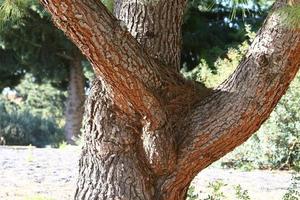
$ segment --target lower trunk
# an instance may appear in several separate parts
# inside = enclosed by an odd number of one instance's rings
[[[135,199],[146,200],[181,200],[185,199],[188,186],[183,187],[177,185],[168,187],[181,188],[181,191],[176,191],[176,198],[163,192],[167,188],[162,188],[166,180],[170,183],[170,179],[167,180],[166,176],[156,176],[147,163],[146,156],[143,149],[143,143],[141,133],[141,127],[134,121],[122,113],[112,101],[101,81],[95,80],[93,84],[89,97],[86,103],[86,108],[84,122],[84,138],[85,140],[80,161],[79,177],[75,199],[80,200],[109,200],[113,199],[124,200],[131,200]]]
[[[85,98],[84,87],[84,76],[80,57],[76,57],[72,60],[70,68],[69,82],[68,91],[68,99],[66,105],[66,116],[65,133],[66,139],[68,144],[74,144],[77,137],[78,138],[79,137],[81,128],[84,109],[83,106]]]

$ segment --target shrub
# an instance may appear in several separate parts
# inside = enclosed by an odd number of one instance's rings
[[[249,192],[241,187],[241,185],[238,185],[234,187],[235,191],[236,198],[240,200],[251,200],[250,195],[249,197]]]
[[[8,101],[2,98],[0,101],[0,136],[4,137],[6,144],[11,145],[27,145],[31,144],[40,147],[50,144],[56,144],[64,139],[63,132],[52,118],[44,118],[38,114],[34,115],[27,109],[23,109],[18,105],[14,103]]]
[[[284,200],[299,200],[300,198],[300,193],[299,189],[300,183],[300,175],[294,175],[293,178],[292,183],[289,187],[287,192],[284,194],[283,199]]]
[[[203,200],[218,200],[225,199],[226,197],[223,191],[221,190],[228,184],[226,184],[221,180],[217,180],[213,182],[209,182],[208,189],[212,191],[211,192],[208,196],[208,197]]]
[[[26,74],[26,75],[19,85],[13,91],[9,90],[0,97],[0,137],[2,136],[8,145],[27,145],[31,144],[40,147],[51,144],[57,146],[64,139],[62,127],[64,126],[64,101],[66,97],[65,93],[52,86],[49,82],[39,82],[30,74]]]
[[[198,194],[196,194],[195,189],[195,187],[194,186],[190,186],[187,192],[187,196],[186,200],[198,200]]]

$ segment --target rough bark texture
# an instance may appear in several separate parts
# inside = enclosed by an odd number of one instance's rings
[[[235,72],[221,85],[213,91],[208,90],[197,84],[184,80],[177,72],[179,63],[180,41],[180,30],[183,12],[186,0],[138,0],[134,1],[116,0],[115,18],[98,0],[44,0],[43,3],[52,15],[56,25],[66,33],[90,60],[98,79],[95,83],[86,106],[85,133],[85,143],[80,164],[80,175],[75,199],[112,199],[181,200],[185,198],[187,189],[194,176],[203,169],[248,139],[267,118],[285,91],[298,70],[300,61],[300,30],[292,30],[283,24],[289,15],[276,11],[287,5],[286,0],[278,0],[269,15],[247,54]]]
[[[181,49],[181,25],[186,2],[182,0],[180,1],[176,0],[156,1],[151,0],[141,1],[142,0],[133,1],[115,0],[115,11],[114,13],[117,19],[122,20],[131,34],[152,57],[169,66],[179,70]]]
[[[142,158],[142,142],[140,139],[139,130],[136,129],[135,122],[131,121],[126,114],[120,113],[116,105],[112,102],[112,98],[103,85],[100,80],[95,80],[88,99],[86,109],[86,115],[84,120],[85,144],[83,148],[82,156],[80,162],[80,168],[78,186],[75,197],[77,199],[128,199],[143,199],[148,200],[152,199],[154,190],[153,178],[151,176],[151,172]]]
[[[65,133],[66,139],[68,144],[74,144],[76,139],[80,136],[80,129],[81,129],[84,110],[85,93],[84,88],[85,83],[84,82],[84,78],[83,69],[81,63],[81,55],[79,54],[74,56],[73,60],[70,61],[69,78],[68,94],[68,98],[66,104],[66,108],[65,117],[66,115]]]

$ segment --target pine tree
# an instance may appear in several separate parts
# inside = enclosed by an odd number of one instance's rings
[[[1,60],[0,65],[0,90],[7,86],[12,87],[17,85],[22,77],[27,73],[33,74],[37,83],[43,83],[44,80],[50,80],[54,86],[62,90],[68,90],[68,98],[66,104],[65,116],[66,116],[65,134],[68,143],[74,144],[74,139],[80,135],[81,123],[83,115],[83,106],[85,98],[85,80],[82,63],[85,59],[81,54],[77,47],[67,40],[63,33],[55,28],[51,22],[50,16],[46,13],[37,1],[30,0],[21,0],[13,1],[7,0],[1,2],[0,15],[1,22],[0,39],[0,56]]]

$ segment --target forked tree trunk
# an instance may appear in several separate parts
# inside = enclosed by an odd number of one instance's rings
[[[138,0],[134,1],[116,0],[115,18],[98,0],[41,0],[52,15],[56,25],[65,32],[89,59],[98,78],[94,83],[87,103],[84,133],[85,142],[80,163],[80,174],[75,199],[82,200],[88,199],[157,200],[184,200],[189,185],[195,175],[203,169],[248,139],[268,117],[298,70],[300,61],[300,33],[298,29],[292,30],[283,24],[290,15],[277,11],[288,4],[285,0],[278,0],[239,67],[224,83],[214,90],[209,90],[189,81],[184,80],[178,73],[181,35],[181,22],[186,0]]]
[[[76,199],[146,199],[152,199],[154,190],[153,179],[152,174],[146,163],[141,159],[143,156],[142,145],[139,140],[139,132],[135,122],[129,120],[126,115],[120,115],[119,110],[111,100],[111,96],[107,92],[101,81],[97,80],[93,84],[87,101],[84,121],[85,143],[83,149],[82,156],[80,160],[80,174],[78,182],[78,187],[76,193]]]
[[[84,109],[83,105],[85,100],[85,96],[84,85],[85,85],[84,80],[83,68],[81,62],[81,56],[80,54],[78,55],[74,55],[74,57],[72,61],[70,61],[69,77],[68,94],[66,105],[66,109],[65,114],[66,118],[65,131],[65,136],[68,144],[75,144],[75,139],[79,138],[81,129],[82,121],[83,117]]]

